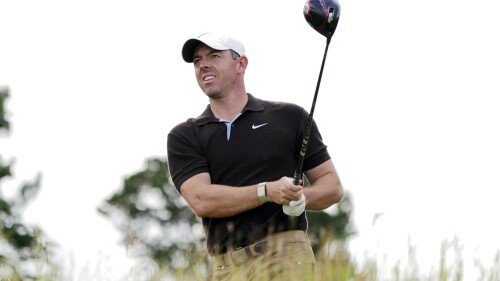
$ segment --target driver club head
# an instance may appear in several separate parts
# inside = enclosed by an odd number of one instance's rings
[[[337,0],[307,0],[304,6],[303,14],[306,20],[311,27],[321,34],[330,39],[333,35],[337,26],[339,20],[340,12],[340,6]]]

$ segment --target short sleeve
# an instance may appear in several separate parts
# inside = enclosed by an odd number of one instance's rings
[[[172,129],[168,135],[167,142],[167,156],[169,168],[169,171],[176,189],[180,191],[180,186],[191,177],[197,174],[209,171],[208,162],[198,142],[193,126],[196,126],[195,122],[190,122],[189,120],[178,125]]]

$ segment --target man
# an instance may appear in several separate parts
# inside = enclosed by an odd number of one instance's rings
[[[202,91],[208,96],[209,104],[202,114],[178,125],[169,132],[167,144],[169,168],[174,184],[193,210],[202,220],[207,238],[207,250],[215,259],[214,280],[314,280],[315,260],[306,232],[307,224],[305,210],[322,210],[340,201],[343,195],[343,189],[336,171],[315,123],[314,122],[303,167],[311,186],[304,188],[300,185],[294,185],[291,179],[298,162],[298,156],[308,114],[304,109],[294,104],[261,100],[246,92],[244,78],[248,62],[243,44],[232,37],[207,32],[197,38],[186,41],[182,50],[183,59],[194,66],[195,76]]]

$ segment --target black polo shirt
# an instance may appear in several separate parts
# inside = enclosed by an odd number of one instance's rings
[[[194,175],[205,172],[209,173],[213,184],[219,184],[237,187],[277,180],[284,176],[293,177],[297,164],[308,115],[302,107],[289,103],[265,101],[248,94],[249,99],[240,116],[232,122],[230,128],[213,115],[209,105],[199,117],[189,119],[173,128],[168,135],[167,147],[169,168],[174,184],[178,190],[185,181]],[[210,254],[224,253],[228,247],[233,248],[249,245],[268,234],[295,229],[307,230],[307,220],[304,213],[298,217],[290,217],[283,213],[281,205],[269,202],[256,208],[231,217],[219,218],[202,217],[202,220],[207,238],[207,247]],[[303,166],[304,171],[311,169],[328,160],[330,157],[314,121]]]

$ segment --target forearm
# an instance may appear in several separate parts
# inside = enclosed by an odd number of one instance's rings
[[[203,187],[204,192],[198,192],[184,196],[198,217],[227,217],[236,215],[240,213],[257,207],[262,204],[257,196],[257,186],[255,185],[240,187],[236,187],[210,184]]]
[[[255,208],[261,205],[262,203],[258,196],[257,188],[257,184],[240,187],[236,187],[224,185],[211,184],[210,175],[207,173],[201,173],[189,179],[183,183],[180,189],[182,195],[198,217],[224,217],[233,216],[245,211]],[[265,189],[267,200],[280,204],[289,204],[291,200],[298,200],[302,193],[302,188],[297,185],[293,185],[291,179],[283,177],[278,180],[267,182]]]

